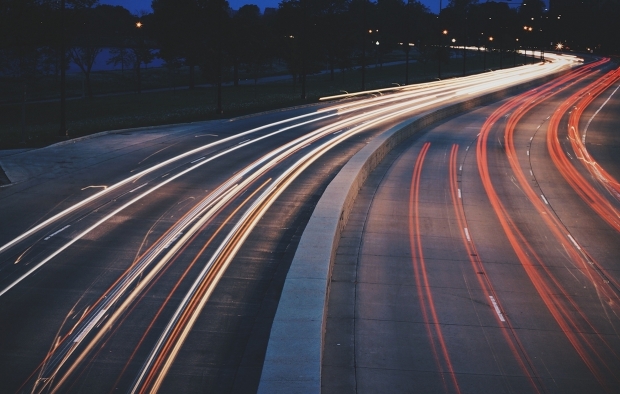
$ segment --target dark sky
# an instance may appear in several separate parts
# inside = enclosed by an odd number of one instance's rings
[[[100,0],[101,4],[121,5],[126,8],[131,12],[135,14],[139,13],[139,11],[143,11],[151,12],[151,0]],[[246,4],[257,4],[261,9],[262,12],[265,7],[272,7],[277,8],[280,0],[228,0],[228,1],[232,9],[237,9]],[[421,0],[421,2],[429,7],[432,12],[436,13],[439,8],[439,0]],[[516,4],[520,4],[521,0],[509,0],[509,2]],[[444,7],[448,4],[449,0],[442,0],[442,6]],[[486,0],[480,0],[481,3]],[[548,0],[544,2],[548,4]]]

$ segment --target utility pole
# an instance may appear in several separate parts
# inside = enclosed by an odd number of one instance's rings
[[[60,57],[60,127],[58,131],[58,137],[67,137],[68,133],[66,127],[66,51],[65,42],[66,38],[65,27],[65,0],[61,0],[60,5],[60,26],[61,30]]]

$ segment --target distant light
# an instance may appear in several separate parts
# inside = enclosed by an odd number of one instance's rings
[[[448,31],[447,30],[443,30],[442,34],[443,33],[445,35],[449,34],[448,33]]]
[[[557,51],[558,50],[562,50],[564,46],[562,43],[558,43],[556,46]]]
[[[143,25],[139,20],[136,24],[137,29],[138,28],[141,28]]]
[[[456,41],[456,39],[454,38],[451,40],[454,44]]]
[[[493,41],[494,38],[491,36],[490,38],[489,36],[489,41]]]
[[[376,44],[377,46],[380,45],[379,41],[376,41]]]

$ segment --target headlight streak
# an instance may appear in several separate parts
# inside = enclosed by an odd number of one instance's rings
[[[182,229],[192,221],[203,206],[199,204],[185,217],[189,219],[179,221],[175,227],[169,231],[141,258],[141,262],[136,267],[132,266],[129,274],[122,277],[122,281],[117,281],[113,290],[106,296],[104,304],[92,307],[88,312],[90,317],[82,324],[82,328],[79,332],[80,341],[65,341],[65,346],[57,350],[55,358],[49,361],[46,365],[54,370],[47,369],[43,376],[55,375],[59,368],[64,363],[75,348],[74,344],[79,342],[94,328],[96,323],[104,316],[103,310],[118,300],[135,280],[155,258],[159,252],[177,236]],[[210,196],[218,196],[218,191],[229,186],[232,182],[237,181],[264,162],[279,153],[284,152],[272,165],[293,153],[285,151],[291,148],[300,150],[299,145],[310,139],[317,139],[332,132],[335,126],[332,125],[299,138],[271,152],[236,174],[235,176],[219,188]],[[43,261],[34,267],[31,271],[35,270],[90,231],[120,211],[156,189],[184,174],[184,172],[172,177],[116,210],[90,228]],[[80,358],[81,361],[92,348],[90,344]],[[108,325],[119,317],[116,312],[108,321]],[[243,183],[246,184],[256,178],[259,174],[255,174]],[[152,274],[139,283],[146,286],[147,279],[152,279]],[[208,161],[204,161],[185,171],[186,172],[206,163]],[[158,264],[151,272],[158,271],[163,265]],[[182,240],[187,240],[192,232],[188,232]],[[241,144],[230,149],[230,151],[241,148]],[[123,304],[123,307],[116,310],[124,310],[128,304]],[[53,380],[44,378],[46,383]],[[279,130],[271,134],[283,132]],[[176,244],[182,245],[183,241]],[[268,135],[260,138],[268,138]],[[17,280],[21,281],[24,277]],[[78,324],[83,323],[79,320]],[[104,300],[103,296],[100,300]]]
[[[343,141],[354,134],[369,128],[383,123],[392,119],[402,117],[409,113],[416,111],[423,107],[434,104],[434,102],[427,102],[423,104],[396,112],[390,111],[391,113],[375,119],[374,121],[358,126],[339,135],[333,140],[314,150],[309,154],[298,162],[296,166],[290,168],[288,172],[292,171],[304,161],[303,168],[295,170],[299,173],[324,153],[337,144]],[[142,369],[139,375],[132,391],[133,393],[141,386],[144,379],[150,380],[152,375],[146,375],[156,361],[156,355],[161,350],[164,345],[164,341],[170,334],[174,327],[174,323],[178,320],[178,317],[172,319],[166,330],[161,336],[158,346],[154,347],[151,355]],[[208,272],[207,268],[211,267],[215,262],[217,257],[221,254],[221,250],[226,246],[224,242],[209,262],[205,270],[193,285],[192,289],[197,288]],[[180,349],[181,343],[175,347],[175,353],[167,357],[172,360],[165,362],[166,370],[161,372],[155,384],[159,387],[166,372],[174,358],[174,354]],[[190,300],[186,298],[184,304],[180,306],[175,316],[181,314]],[[275,199],[285,188],[281,188],[277,195],[270,200],[269,207]],[[230,253],[227,260],[226,266],[235,255]],[[262,194],[265,195],[276,186],[272,186]],[[244,240],[254,226],[253,224],[247,231]],[[242,225],[243,220],[239,220],[236,230]],[[229,239],[233,237],[234,231],[229,234]],[[188,332],[192,327],[187,327],[184,332]],[[201,306],[195,313],[199,313],[202,308]],[[240,242],[234,252],[241,246]],[[204,305],[205,299],[200,305]],[[292,178],[287,184],[292,182]],[[274,185],[278,184],[277,180]],[[184,334],[183,338],[188,335]],[[319,154],[314,152],[322,152]],[[268,206],[263,209],[268,209]],[[437,100],[438,102],[443,100]]]
[[[153,386],[149,391],[153,392],[157,391],[196,319],[224,271],[258,221],[275,200],[298,175],[321,156],[332,148],[352,135],[385,122],[384,118],[355,127],[344,133],[316,148],[292,165],[275,181],[267,189],[237,223],[213,255],[188,292],[164,331],[141,370],[132,388],[132,393],[145,391],[154,379]],[[216,273],[212,274],[211,269],[214,265],[221,267]],[[385,117],[395,117],[402,116],[402,112]],[[211,273],[213,278],[212,282],[205,282]],[[152,369],[158,366],[162,366],[160,372]],[[184,321],[183,327],[178,326],[178,321]],[[172,333],[178,334],[171,338]],[[195,306],[189,309],[190,304]],[[166,349],[168,353],[162,354]],[[203,289],[201,293],[197,291]]]
[[[158,169],[192,155],[204,150],[259,131],[305,118],[318,115],[316,113],[309,113],[258,127],[199,147],[164,161],[148,168],[134,175],[112,185],[62,211],[18,236],[4,245],[0,246],[0,253],[24,239],[59,219],[93,201],[119,188],[124,185],[142,177]],[[334,114],[325,115],[315,120],[325,119],[338,115]]]
[[[200,310],[206,301],[217,281],[259,219],[284,189],[302,171],[324,153],[349,137],[359,132],[388,121],[403,117],[420,109],[444,102],[445,98],[437,98],[430,100],[424,97],[417,98],[413,96],[408,98],[410,101],[393,104],[389,107],[373,110],[366,114],[358,115],[319,129],[296,139],[265,155],[238,173],[214,192],[210,214],[215,214],[216,208],[233,198],[236,194],[260,175],[297,151],[343,127],[353,127],[315,149],[295,164],[296,171],[292,167],[273,184],[287,185],[275,190],[273,185],[261,195],[262,203],[254,203],[243,218],[232,231],[245,229],[241,235],[230,235],[217,252],[221,254],[219,266],[224,268],[219,270],[207,293],[203,294]],[[248,145],[285,131],[342,114],[360,110],[375,105],[379,100],[383,104],[407,99],[407,97],[377,99],[363,108],[358,104],[341,106],[341,111],[288,126],[250,141],[245,141],[198,163],[183,171],[169,178],[133,199],[102,219],[38,264],[12,284],[0,292],[0,297],[30,274],[92,230],[122,210],[175,179],[217,158]],[[107,296],[100,298],[99,302],[88,310],[88,314],[83,316],[78,323],[82,329],[72,330],[65,338],[64,344],[66,353],[55,351],[57,358],[50,359],[45,368],[51,374],[44,374],[45,384],[38,388],[42,390],[53,380],[56,373],[75,348],[85,339],[93,327],[97,325],[111,305],[117,302],[137,276],[127,273],[114,284],[123,287],[108,294],[115,300],[109,301]],[[56,220],[104,194],[159,168],[199,151],[244,135],[273,126],[316,115],[312,113],[266,125],[195,149],[165,161],[124,180],[56,215],[6,244],[0,250],[2,251]],[[190,232],[184,232],[183,237],[175,243],[172,249],[139,284],[140,291],[134,290],[123,303],[105,322],[97,334],[55,387],[54,391],[58,390],[67,377],[87,355],[120,315],[138,295],[153,277],[190,237]],[[137,263],[130,267],[130,272],[135,273],[143,269],[154,260],[166,245],[172,244],[175,237],[179,237],[181,231],[200,215],[195,213],[209,208],[195,208],[185,216],[188,221],[176,225],[168,231],[140,258],[145,264]],[[265,166],[240,184],[224,191],[228,187],[269,160],[271,164]],[[494,83],[478,83],[478,92],[490,87],[498,88],[498,81]],[[168,360],[166,369],[170,366],[183,340],[177,344],[175,353]],[[293,172],[295,176],[287,181],[282,177]],[[158,378],[160,383],[166,375],[164,371]],[[233,238],[237,241],[231,246],[225,243],[230,242]],[[474,92],[468,82],[467,92]],[[191,327],[183,329],[189,333]],[[276,197],[268,197],[267,192]],[[260,213],[247,213],[253,210]],[[250,222],[242,225],[243,220]],[[222,248],[228,248],[225,254]],[[51,364],[58,365],[55,369]],[[196,228],[198,221],[192,228]],[[215,261],[215,254],[211,261]],[[502,82],[508,79],[503,77]]]
[[[91,202],[129,183],[163,167],[204,150],[253,133],[273,127],[306,118],[319,115],[323,112],[335,110],[337,112],[319,117],[313,121],[323,120],[338,115],[338,111],[346,111],[348,107],[358,104],[346,104],[327,108],[314,113],[305,114],[264,125],[199,147],[159,163],[106,188],[60,212],[16,237],[0,247],[0,253],[58,220]],[[535,77],[547,73],[553,72],[564,67],[569,66],[577,62],[576,60],[570,60],[568,56],[557,56],[553,57],[555,64],[537,73],[524,73],[523,70],[518,71],[522,73],[529,78]],[[422,85],[430,88],[442,85],[442,84],[459,83],[462,79],[454,79],[444,81],[434,82]],[[404,91],[419,89],[416,85],[410,85],[403,88]],[[473,78],[478,78],[478,76],[463,77],[463,79]],[[499,80],[498,76],[503,74],[496,73],[495,76]],[[481,77],[488,77],[486,73]],[[507,69],[506,72],[510,72],[513,70]],[[552,59],[552,54],[547,56]],[[524,68],[533,66],[521,66]]]
[[[113,211],[95,224],[75,237],[63,246],[35,265],[5,288],[0,291],[0,297],[34,272],[70,246],[115,215],[156,190],[191,171],[237,149],[239,149],[251,143],[254,143],[299,126],[306,125],[316,121],[315,119],[282,128],[276,131],[247,142],[234,146],[211,157],[201,161],[181,172],[168,178],[157,185]],[[426,106],[439,103],[444,99],[437,99],[429,101],[423,97],[407,102],[402,102],[391,107],[378,109],[356,117],[352,120],[345,120],[335,123],[337,125],[356,123],[359,119],[370,118],[380,113],[390,112],[396,108],[411,106],[412,102],[426,102]],[[73,211],[73,207],[80,207],[85,201],[89,201],[94,197],[103,193],[106,193],[119,187],[123,184],[143,175],[148,171],[149,172],[156,167],[162,166],[162,162],[152,168],[144,171],[114,185],[113,185],[91,197],[56,215],[48,220],[58,217],[63,216]],[[186,157],[186,153],[168,160],[164,163],[175,161],[179,158]],[[299,138],[308,139],[316,136],[317,132]],[[336,115],[333,114],[318,119],[325,119]],[[23,236],[29,235],[28,232],[13,240],[15,241]],[[195,152],[200,149],[206,149],[203,146],[190,152]],[[48,222],[46,221],[38,226],[42,226]],[[254,131],[262,128],[255,128]],[[486,88],[486,84],[481,89]],[[35,227],[31,231],[38,229]]]
[[[92,330],[103,316],[105,311],[109,310],[124,294],[139,276],[144,273],[145,268],[156,258],[157,254],[153,253],[145,253],[142,259],[131,267],[125,274],[118,279],[108,292],[98,300],[76,324],[72,330],[66,335],[61,346],[56,348],[42,368],[41,378],[44,384],[38,388],[40,392],[45,389],[46,384],[52,381],[58,371],[80,343]],[[201,212],[208,210],[197,223],[186,233],[184,237],[171,248],[162,259],[142,279],[120,306],[116,307],[114,314],[107,320],[106,327],[111,325],[134,299],[138,294],[163,267],[168,260],[172,257],[183,244],[181,241],[188,238],[201,227],[203,222],[208,220],[226,200],[226,196],[235,193],[236,185],[214,199],[206,198],[209,202]],[[107,330],[101,329],[98,333],[96,338],[89,343],[79,359],[83,359],[98,340]],[[158,242],[157,245],[161,246],[165,242]],[[37,391],[36,383],[33,392]],[[173,232],[169,231],[167,236]],[[210,197],[214,196],[215,192]]]

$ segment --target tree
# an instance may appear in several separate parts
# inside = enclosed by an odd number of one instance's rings
[[[110,48],[110,56],[106,63],[107,65],[121,66],[121,72],[124,76],[124,69],[130,67],[135,61],[133,54],[124,46],[118,46],[120,47]]]
[[[159,45],[159,56],[167,62],[173,63],[177,61],[182,61],[190,69],[188,86],[191,90],[195,87],[195,68],[202,63],[205,55],[204,41],[207,33],[203,19],[203,6],[202,1],[194,0],[153,0],[152,4],[153,12],[153,34]]]
[[[98,0],[72,0],[66,2],[72,5],[73,9],[71,15],[71,36],[70,40],[71,44],[69,51],[71,59],[80,69],[84,76],[84,84],[87,98],[93,98],[93,92],[90,77],[93,66],[97,56],[101,53],[104,43],[101,36],[101,32],[105,25],[101,16],[94,6],[98,3]]]
[[[247,67],[248,71],[253,71],[255,76],[264,55],[265,49],[265,28],[260,13],[259,7],[255,5],[243,5],[232,19],[232,29],[231,40],[228,48],[228,52],[233,64],[233,78],[234,86],[237,86],[239,81],[239,69],[242,62]]]
[[[55,37],[46,31],[53,26],[52,11],[48,4],[38,0],[1,0],[0,5],[0,71],[5,74],[10,75],[18,80],[20,88],[14,93],[22,100],[21,121],[21,140],[25,143],[26,135],[26,113],[27,103],[30,87],[39,77],[50,70],[50,66],[55,64],[52,60],[55,53],[52,49]]]

